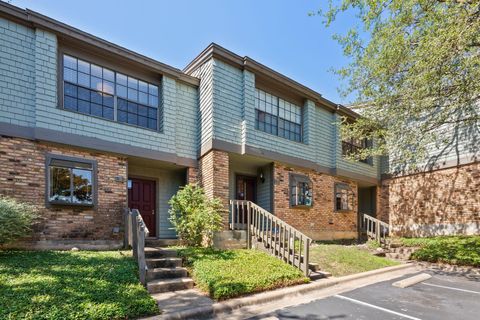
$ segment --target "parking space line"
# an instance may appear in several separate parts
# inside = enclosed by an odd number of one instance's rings
[[[464,292],[478,294],[480,294],[480,292],[464,289],[453,287],[446,286],[434,284],[423,282],[421,284],[429,286],[431,286],[448,289]]]
[[[401,313],[388,309],[378,306],[371,304],[358,300],[341,295],[334,295],[333,297],[339,298],[342,299],[361,305],[370,307],[376,309],[402,317],[413,320],[420,320],[422,319],[418,318]]]

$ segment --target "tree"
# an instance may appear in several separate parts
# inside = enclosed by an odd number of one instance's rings
[[[364,117],[352,123],[343,118],[341,131],[344,138],[370,138],[376,141],[375,147],[355,155],[361,157],[390,154],[404,170],[408,164],[425,162],[432,146],[441,148],[459,137],[451,133],[463,128],[467,128],[479,138],[480,60],[480,0],[330,0],[330,9],[322,14],[327,26],[331,25],[338,15],[353,9],[357,14],[358,22],[344,35],[335,35],[350,63],[335,72],[347,83],[341,92],[344,96],[355,95],[356,100],[353,108]]]

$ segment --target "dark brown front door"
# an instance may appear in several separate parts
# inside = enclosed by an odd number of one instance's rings
[[[236,178],[236,200],[247,200],[255,203],[256,199],[256,178],[252,177],[237,175]],[[242,209],[238,216],[238,223],[243,224],[247,224],[247,212],[243,206]]]
[[[236,199],[239,200],[248,200],[254,202],[256,201],[256,177],[240,176],[240,175],[236,177]]]
[[[131,178],[129,182],[128,195],[128,205],[130,209],[138,209],[149,231],[149,236],[156,236],[156,203],[155,196],[156,194],[155,181],[139,179]]]

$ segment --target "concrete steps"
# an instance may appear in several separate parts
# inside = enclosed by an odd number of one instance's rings
[[[161,279],[183,278],[188,276],[188,272],[186,268],[180,267],[176,267],[178,268],[157,268],[149,269],[147,272],[147,281]]]
[[[402,261],[406,261],[411,260],[411,257],[414,252],[420,248],[416,247],[404,247],[403,244],[395,242],[390,242],[388,245],[387,250],[385,253],[385,257],[391,259]]]
[[[160,258],[173,257],[177,257],[177,251],[172,249],[165,249],[159,248],[145,247],[145,257],[148,258]]]
[[[148,292],[152,294],[169,292],[192,289],[194,285],[193,279],[189,278],[187,269],[183,267],[183,260],[177,256],[176,250],[158,247],[145,247],[146,264],[148,269],[147,272],[147,285],[146,285]]]
[[[194,285],[193,279],[186,277],[182,277],[184,278],[162,279],[152,280],[147,283],[147,289],[149,293],[159,293],[175,291],[181,290],[192,289]]]
[[[178,239],[163,239],[147,238],[145,241],[145,247],[156,248],[165,248],[165,247],[178,245],[180,243]]]
[[[166,257],[164,258],[146,258],[146,262],[147,266],[149,269],[158,268],[171,268],[182,267],[182,260],[181,258],[173,257]]]

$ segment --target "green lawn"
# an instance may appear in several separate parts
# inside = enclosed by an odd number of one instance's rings
[[[221,300],[256,292],[302,283],[306,283],[310,280],[302,275],[301,271],[263,252],[254,250],[218,250],[199,248],[179,248],[179,255],[183,257],[187,266],[190,270],[197,286],[203,291],[208,293],[212,298]]]
[[[310,249],[310,261],[319,264],[321,270],[329,272],[334,276],[342,276],[381,268],[391,266],[398,265],[399,263],[385,258],[372,255],[370,252],[351,246],[320,244]]]
[[[400,241],[404,246],[422,247],[413,253],[412,258],[418,260],[432,262],[442,262],[452,264],[464,265],[480,267],[480,236],[447,236],[443,237],[423,238],[401,238]]]
[[[137,267],[129,251],[113,251],[95,252],[81,251],[75,252],[67,251],[63,252],[59,251],[0,251],[0,319],[123,319],[159,313],[155,302],[139,282],[137,274]]]

